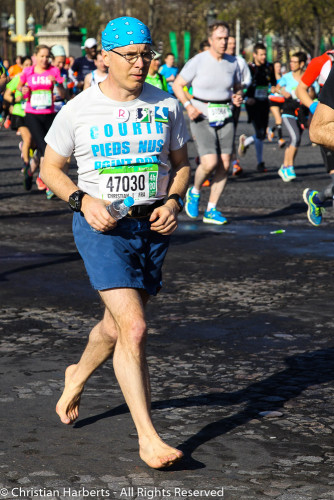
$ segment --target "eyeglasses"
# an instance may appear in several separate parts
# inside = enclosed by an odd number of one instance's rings
[[[137,54],[122,54],[112,49],[110,50],[122,57],[130,64],[134,64],[138,59],[140,56],[144,63],[152,62],[151,61],[155,55],[156,54],[152,51],[145,52]]]

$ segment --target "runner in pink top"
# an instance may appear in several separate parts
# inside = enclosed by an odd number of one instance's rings
[[[26,106],[26,113],[41,114],[50,114],[54,113],[53,91],[54,85],[61,84],[63,83],[63,79],[58,68],[51,66],[40,74],[35,71],[36,66],[32,66],[25,69],[20,77],[21,83],[29,88],[29,97]]]
[[[63,80],[58,69],[50,64],[50,50],[48,46],[44,45],[40,45],[35,48],[36,64],[31,67],[24,70],[20,77],[23,95],[28,98],[25,111],[26,113],[26,124],[30,131],[36,145],[37,150],[30,162],[30,166],[24,170],[24,184],[26,189],[30,190],[32,186],[33,174],[38,168],[39,164],[43,161],[46,145],[44,138],[52,124],[55,114],[53,94],[54,86],[57,84],[60,96],[65,97],[65,91],[62,84]],[[38,175],[36,183],[39,190],[46,190],[47,199],[51,199],[54,196]]]

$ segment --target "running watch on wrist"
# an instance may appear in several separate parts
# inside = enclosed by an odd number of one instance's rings
[[[177,194],[173,194],[169,196],[168,195],[167,201],[171,199],[175,200],[177,203],[179,208],[179,212],[183,211],[184,203],[181,197]]]
[[[81,211],[82,199],[83,197],[86,193],[80,190],[77,190],[69,196],[69,200],[68,203],[71,210],[75,212],[79,212]]]

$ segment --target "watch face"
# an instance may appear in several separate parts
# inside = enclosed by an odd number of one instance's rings
[[[69,205],[72,210],[78,212],[80,212],[81,208],[81,201],[84,194],[86,194],[81,191],[77,191],[71,194],[69,198]]]
[[[71,196],[69,199],[69,204],[70,206],[74,211],[77,207],[77,200],[73,199]]]

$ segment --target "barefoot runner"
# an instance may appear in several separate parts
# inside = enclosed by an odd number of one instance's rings
[[[168,247],[169,235],[177,228],[177,216],[182,207],[190,175],[186,143],[189,138],[181,109],[176,99],[144,82],[153,56],[150,32],[142,22],[130,17],[122,17],[109,22],[102,34],[102,54],[108,70],[107,79],[81,93],[62,108],[46,138],[47,146],[45,160],[42,166],[42,179],[62,199],[68,202],[74,212],[73,227],[75,241],[84,262],[93,287],[97,289],[105,306],[104,318],[91,330],[88,344],[79,362],[67,368],[64,392],[58,402],[56,410],[63,424],[72,424],[77,417],[81,393],[88,378],[108,358],[113,357],[114,370],[138,432],[140,456],[151,468],[168,467],[183,456],[182,452],[166,444],[159,436],[152,422],[150,411],[150,381],[145,352],[146,336],[145,306],[150,295],[155,295],[161,287],[161,267]],[[114,200],[132,195],[136,202],[129,215],[117,222],[108,213],[105,206]],[[73,150],[78,164],[78,184],[74,184],[62,170]]]

